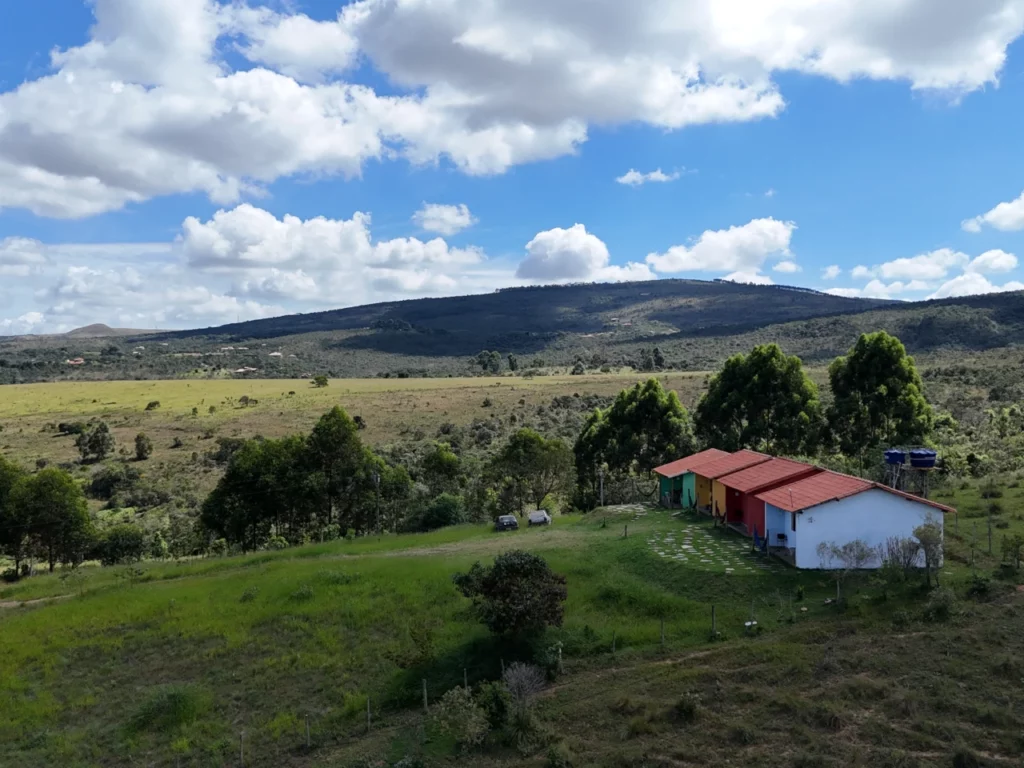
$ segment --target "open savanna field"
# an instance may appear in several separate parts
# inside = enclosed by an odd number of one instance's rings
[[[84,567],[81,581],[46,575],[0,589],[0,762],[6,766],[238,766],[243,738],[248,766],[386,766],[408,757],[407,765],[548,766],[548,745],[557,745],[576,765],[621,766],[1019,766],[1024,718],[1022,599],[1010,582],[996,581],[973,600],[964,597],[971,570],[952,562],[942,578],[961,595],[947,615],[930,613],[918,581],[886,588],[865,577],[847,584],[850,601],[844,614],[824,602],[836,589],[828,577],[766,564],[706,520],[633,506],[557,518],[551,528],[496,534],[487,526],[462,526],[427,534],[375,537],[227,558],[144,564],[136,570]],[[544,637],[543,645],[563,644],[564,669],[537,700],[542,742],[522,751],[498,743],[461,755],[450,741],[433,733],[420,707],[424,679],[431,703],[466,679],[473,688],[525,652],[493,640],[451,583],[452,574],[514,547],[536,552],[568,580],[565,625]],[[666,551],[666,541],[698,541],[703,556],[683,560]],[[712,643],[710,605],[715,605],[719,639]],[[994,560],[981,552],[976,567],[990,571]],[[754,634],[743,628],[753,618],[761,629]]]

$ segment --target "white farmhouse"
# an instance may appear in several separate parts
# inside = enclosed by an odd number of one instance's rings
[[[823,563],[818,553],[820,543],[833,543],[840,546],[859,539],[879,553],[866,567],[881,567],[881,548],[892,537],[912,538],[914,529],[930,520],[942,527],[945,512],[956,514],[952,508],[863,479],[828,471],[824,471],[793,483],[780,485],[756,496],[765,503],[765,532],[769,550],[801,569],[839,568],[839,563]]]

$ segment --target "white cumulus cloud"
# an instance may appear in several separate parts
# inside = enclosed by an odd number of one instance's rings
[[[527,256],[520,262],[516,274],[520,279],[541,282],[586,281],[598,281],[617,282],[655,279],[653,273],[643,264],[631,262],[623,266],[610,265],[610,254],[606,245],[601,239],[586,230],[584,225],[578,223],[568,228],[554,228],[537,234],[526,246]]]
[[[833,280],[839,277],[842,271],[838,265],[830,265],[822,270],[822,277],[826,280]]]
[[[1024,291],[1024,283],[1017,281],[1010,281],[1002,285],[993,284],[983,275],[977,272],[965,272],[965,273],[942,284],[929,298],[934,299],[1000,292],[1017,291]]]
[[[292,4],[234,0],[92,0],[95,23],[82,44],[52,51],[49,71],[0,94],[0,208],[22,208],[48,217],[86,217],[165,195],[203,193],[219,205],[232,205],[283,177],[359,176],[366,161],[402,158],[416,164],[450,163],[467,174],[498,174],[516,165],[575,153],[593,125],[645,124],[670,131],[700,124],[771,119],[786,107],[774,74],[795,71],[840,81],[868,78],[960,93],[998,83],[1009,45],[1024,30],[1024,0],[901,0],[894,2],[775,0],[656,0],[630,4],[605,0],[491,0],[358,0],[344,6],[336,18],[318,21],[290,9]]]
[[[665,173],[659,168],[646,174],[633,169],[616,179],[617,183],[629,186],[641,186],[646,183],[650,182],[659,183],[664,183],[676,180],[680,177],[680,171],[674,171],[669,174]]]
[[[476,219],[472,215],[467,205],[463,204],[455,205],[424,203],[422,208],[414,214],[413,219],[422,229],[445,236],[452,236],[466,229],[476,223]]]
[[[1002,202],[987,212],[978,216],[964,221],[961,226],[966,232],[977,233],[981,232],[983,227],[988,226],[1001,231],[1016,231],[1024,229],[1024,192],[1021,196],[1010,202]]]
[[[733,226],[726,230],[705,231],[693,244],[673,246],[664,253],[652,253],[647,256],[646,261],[658,273],[676,273],[697,271],[734,273],[748,278],[743,282],[754,282],[754,277],[762,281],[766,279],[759,273],[768,257],[788,257],[791,240],[797,224],[769,218],[753,220],[743,226]]]
[[[1015,255],[998,249],[994,249],[983,253],[971,261],[966,268],[967,272],[981,273],[1008,272],[1014,270],[1018,264],[1018,260]]]
[[[774,271],[782,273],[795,273],[801,271],[800,266],[795,261],[788,259],[776,263],[773,268]]]

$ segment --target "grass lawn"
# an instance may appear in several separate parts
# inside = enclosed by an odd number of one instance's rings
[[[186,563],[145,563],[139,570],[88,568],[82,585],[49,574],[0,589],[5,604],[64,596],[0,611],[0,764],[23,766],[236,766],[243,730],[249,766],[368,766],[419,754],[428,764],[543,765],[543,750],[531,756],[499,748],[461,758],[445,742],[424,742],[419,704],[425,679],[432,702],[451,687],[493,678],[523,650],[497,644],[475,619],[451,582],[451,574],[512,547],[537,551],[568,580],[565,624],[545,641],[562,643],[567,672],[543,696],[538,711],[555,741],[563,741],[583,765],[938,765],[948,766],[958,748],[989,755],[992,765],[1014,765],[1009,756],[1020,753],[1024,695],[1018,659],[1024,651],[1019,594],[1000,581],[981,602],[963,601],[947,623],[923,623],[918,585],[880,590],[865,578],[847,587],[853,598],[845,615],[823,602],[835,589],[828,577],[764,563],[747,552],[745,540],[697,518],[633,506],[602,510],[585,517],[557,517],[551,527],[496,534],[487,526],[462,526],[425,534],[370,538]],[[952,562],[944,578],[964,593],[970,570]],[[681,698],[698,701],[693,723],[677,712]],[[710,641],[710,606],[715,605],[720,641]],[[753,614],[761,631],[751,635],[743,627]],[[374,727],[365,733],[368,698]],[[304,748],[307,718],[312,748]]]

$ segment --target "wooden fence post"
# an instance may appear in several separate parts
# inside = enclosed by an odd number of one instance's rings
[[[663,616],[660,622],[660,636],[661,646],[663,650],[665,646],[665,621]]]
[[[711,632],[712,638],[717,637],[716,620],[716,608],[714,604],[712,604],[711,609]]]
[[[369,695],[367,698],[367,709],[366,713],[367,727],[367,733],[371,732],[371,701]]]
[[[425,713],[429,712],[428,707],[428,703],[427,682],[425,678],[422,681],[422,688],[423,708]]]

